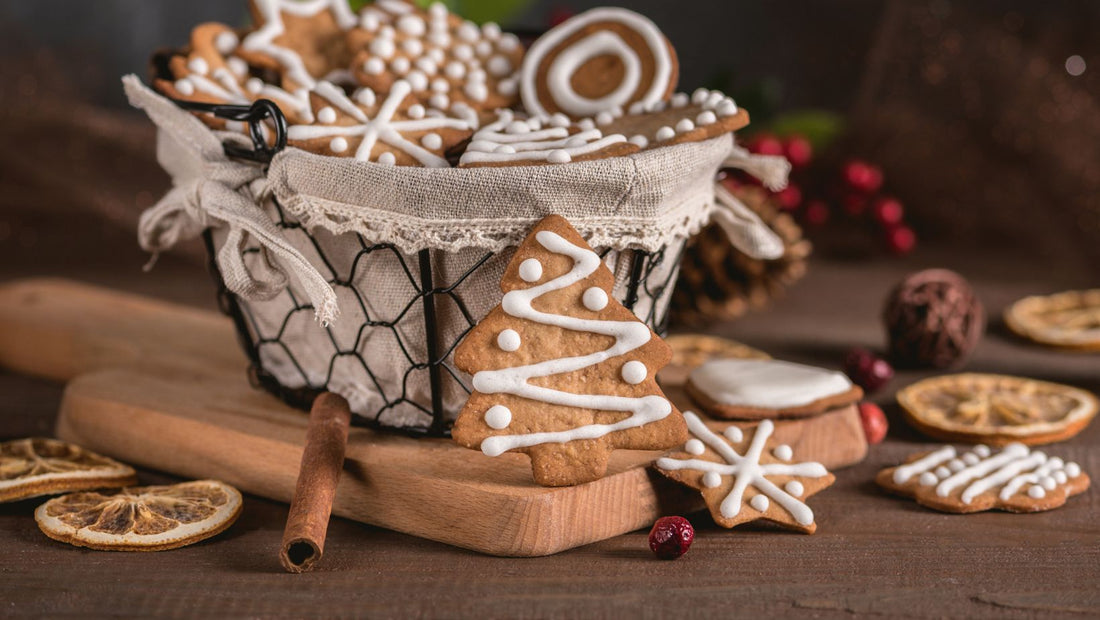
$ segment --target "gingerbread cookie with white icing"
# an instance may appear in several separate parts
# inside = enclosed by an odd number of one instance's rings
[[[675,50],[655,24],[645,17],[627,9],[606,7],[593,9],[570,18],[544,34],[532,44],[524,59],[520,76],[520,95],[526,111],[533,116],[548,116],[561,112],[575,119],[593,117],[602,112],[618,109],[625,110],[638,102],[647,109],[669,99],[675,89],[680,74]]]
[[[652,105],[646,105],[639,102],[631,105],[626,114],[614,115],[601,124],[598,118],[597,122],[605,131],[625,134],[631,142],[642,148],[657,148],[687,142],[699,142],[738,130],[749,124],[748,113],[738,107],[732,99],[720,92],[700,88],[690,96],[685,93],[676,93],[667,103],[662,101]]]
[[[914,499],[921,505],[945,512],[970,513],[991,510],[1025,513],[1049,510],[1064,505],[1069,497],[1082,493],[1090,486],[1090,479],[1077,463],[1050,456],[1041,451],[1033,451],[1021,443],[1010,443],[997,453],[982,444],[962,453],[950,445],[911,456],[903,465],[884,469],[875,477],[879,486],[891,492]]]
[[[460,167],[507,166],[557,164],[628,155],[640,149],[620,134],[605,134],[590,120],[575,123],[560,113],[546,119],[522,119],[510,110],[500,110],[496,121],[484,126],[475,133],[460,160]]]
[[[455,366],[472,375],[472,392],[451,431],[456,442],[493,458],[510,451],[529,455],[535,482],[547,486],[566,486],[592,481],[604,477],[611,452],[616,449],[663,450],[686,441],[687,432],[682,415],[662,393],[654,376],[672,357],[668,345],[611,296],[615,276],[566,219],[553,214],[537,224],[516,251],[502,278],[503,301],[470,331],[454,353]]]
[[[509,108],[518,104],[518,72],[525,50],[516,35],[503,32],[497,24],[488,23],[481,26],[452,14],[443,3],[437,1],[425,10],[403,0],[380,0],[362,9],[359,25],[348,32],[348,45],[354,52],[352,71],[358,83],[377,92],[387,92],[394,81],[405,80],[411,84],[418,102],[430,108],[447,111],[457,104],[471,107],[489,119],[496,108]]]
[[[816,415],[832,409],[856,403],[864,393],[843,373],[801,364],[769,359],[727,359],[709,360],[691,372],[686,388],[689,395],[709,415],[716,418],[749,420],[771,418],[795,418]]]
[[[411,86],[405,81],[395,82],[388,94],[381,96],[364,87],[349,97],[339,86],[323,81],[316,84],[309,94],[315,122],[309,125],[291,125],[288,131],[288,141],[292,145],[321,154],[344,157],[390,165],[436,167],[450,167],[444,153],[470,137],[477,122],[473,115],[462,118],[449,117],[437,112],[430,114],[419,104],[406,105],[411,95]]]
[[[694,413],[685,411],[684,415],[691,437],[680,450],[655,461],[655,468],[665,476],[700,491],[716,523],[728,529],[750,521],[763,520],[812,535],[816,530],[814,512],[802,501],[831,485],[836,478],[821,464],[816,462],[795,462],[790,446],[776,443],[772,436],[775,424],[770,420],[764,420],[754,429],[743,429],[731,424],[720,434],[711,429]]]

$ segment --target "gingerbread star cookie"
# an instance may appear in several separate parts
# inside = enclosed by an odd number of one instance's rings
[[[760,519],[806,533],[813,533],[816,529],[814,513],[802,500],[833,484],[835,477],[818,462],[794,462],[791,447],[784,444],[777,445],[771,438],[774,431],[774,422],[765,419],[754,429],[745,429],[731,424],[720,434],[712,430],[694,413],[684,412],[691,437],[680,451],[657,460],[655,466],[660,473],[683,484],[700,490],[716,523],[727,528]]]
[[[465,118],[448,117],[437,111],[430,113],[418,104],[403,106],[411,93],[411,87],[406,81],[397,81],[383,98],[364,87],[349,97],[337,85],[320,81],[309,94],[316,121],[310,125],[294,125],[288,129],[288,140],[292,145],[322,154],[345,157],[391,165],[437,167],[450,167],[445,155],[447,150],[469,137],[476,122],[472,115]]]
[[[625,134],[632,143],[642,148],[655,148],[688,142],[699,142],[738,130],[749,124],[749,117],[747,112],[739,108],[731,98],[720,92],[706,89],[698,89],[690,96],[685,93],[676,93],[667,103],[662,101],[652,104],[635,103],[627,109],[625,115],[618,110],[613,110],[597,117],[597,124],[606,131]]]
[[[1035,342],[1047,345],[1087,351],[1100,351],[1100,289],[1067,291],[1047,296],[1034,296],[1021,299],[1010,306],[1004,313],[1005,322],[1012,331]]]
[[[418,101],[429,108],[446,111],[456,104],[468,106],[491,119],[493,109],[513,107],[518,101],[518,72],[525,50],[516,35],[503,32],[496,23],[488,23],[481,26],[452,14],[442,2],[436,2],[425,10],[403,0],[379,0],[363,9],[358,26],[347,33],[349,47],[355,52],[351,67],[358,83],[377,92],[387,92],[396,80],[409,82]]]
[[[991,374],[965,373],[929,378],[911,385],[898,392],[897,399],[911,425],[931,436],[950,441],[984,442],[995,446],[1014,442],[1035,445],[1056,442],[1074,436],[1086,427],[1100,408],[1096,396],[1084,390],[1065,385],[1024,378]]]
[[[510,110],[500,110],[496,121],[483,127],[477,131],[460,159],[460,167],[501,166],[556,164],[627,155],[640,150],[620,134],[605,134],[589,119],[576,124],[560,113],[547,119],[522,119]]]
[[[945,446],[930,452],[922,452],[911,457],[902,465],[884,469],[876,476],[876,482],[886,490],[908,497],[927,507],[946,512],[969,513],[995,509],[1018,513],[1045,511],[1062,506],[1070,496],[1084,493],[1091,481],[1077,463],[1050,456],[1041,451],[1032,451],[1021,443],[1011,443],[996,453],[983,444],[961,454],[952,446]]]
[[[843,373],[801,364],[769,359],[741,359],[727,358],[709,360],[692,371],[686,386],[687,393],[712,417],[727,419],[791,418],[812,416],[834,408],[854,404],[864,393]]]
[[[561,112],[575,119],[593,117],[600,113],[617,109],[624,110],[637,103],[647,108],[667,100],[675,90],[679,71],[675,50],[654,23],[645,17],[627,9],[605,7],[593,9],[570,18],[547,32],[533,43],[524,59],[520,79],[520,93],[525,110],[533,116],[548,116]]]

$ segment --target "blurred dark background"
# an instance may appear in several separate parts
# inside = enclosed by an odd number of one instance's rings
[[[994,270],[1003,256],[1007,280],[1018,265],[1074,275],[1083,283],[1100,281],[1100,36],[1100,3],[1093,1],[946,1],[729,2],[722,0],[649,0],[622,4],[647,15],[662,27],[678,50],[682,67],[681,90],[703,85],[727,89],[753,114],[753,130],[821,128],[805,119],[829,119],[828,138],[815,155],[826,181],[846,161],[856,157],[882,169],[886,191],[900,200],[919,243],[909,258],[896,259],[869,239],[876,233],[843,217],[841,204],[828,225],[807,232],[823,255],[847,260],[911,260],[915,264],[951,262],[947,257],[983,254]],[[147,0],[4,0],[0,12],[0,276],[84,270],[101,274],[103,265],[142,260],[132,234],[138,214],[166,189],[167,179],[154,162],[152,126],[124,103],[118,77],[133,72],[145,76],[147,55],[158,47],[184,45],[191,27],[202,21],[248,24],[244,0],[151,1]],[[478,15],[501,15],[506,28],[541,31],[555,20],[602,2],[469,0],[467,8]],[[169,290],[173,273],[202,254],[192,245],[158,272]]]

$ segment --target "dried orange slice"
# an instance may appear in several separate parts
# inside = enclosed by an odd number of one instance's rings
[[[74,545],[101,550],[136,551],[156,551],[178,548],[209,538],[227,529],[239,516],[242,505],[242,495],[234,488],[219,481],[203,480],[167,486],[133,487],[111,494],[92,492],[75,493],[52,499],[36,509],[35,517],[41,530],[51,538]]]
[[[0,502],[14,501],[44,495],[75,491],[125,486],[136,483],[136,474],[133,468],[75,445],[53,439],[39,438],[27,438],[0,443]]]
[[[1064,385],[1024,378],[990,374],[965,373],[930,378],[911,385],[898,392],[897,398],[911,424],[928,435],[944,440],[1003,445],[1013,442],[1035,445],[1063,440],[1080,432],[1096,414],[1100,405],[1094,395],[1084,390]]]
[[[1012,331],[1038,343],[1068,348],[1100,351],[1100,289],[1068,291],[1047,296],[1034,296],[1021,299],[1010,306],[1004,313],[1005,322]]]

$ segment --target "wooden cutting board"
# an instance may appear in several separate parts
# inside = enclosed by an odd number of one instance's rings
[[[246,364],[229,319],[208,312],[66,281],[30,280],[0,285],[0,365],[23,373],[69,381],[60,411],[56,435],[126,462],[188,478],[219,478],[249,493],[288,502],[295,484],[308,417],[267,394],[250,388],[245,375]],[[577,487],[545,488],[531,483],[529,463],[524,455],[508,454],[492,459],[444,440],[415,439],[353,428],[333,513],[344,517],[494,555],[542,556],[649,526],[658,516],[701,509],[697,496],[646,469],[658,453],[620,450],[613,455],[606,478]],[[832,469],[860,461],[867,451],[857,411],[850,408],[802,421],[778,423],[776,436],[804,459],[821,461]]]

